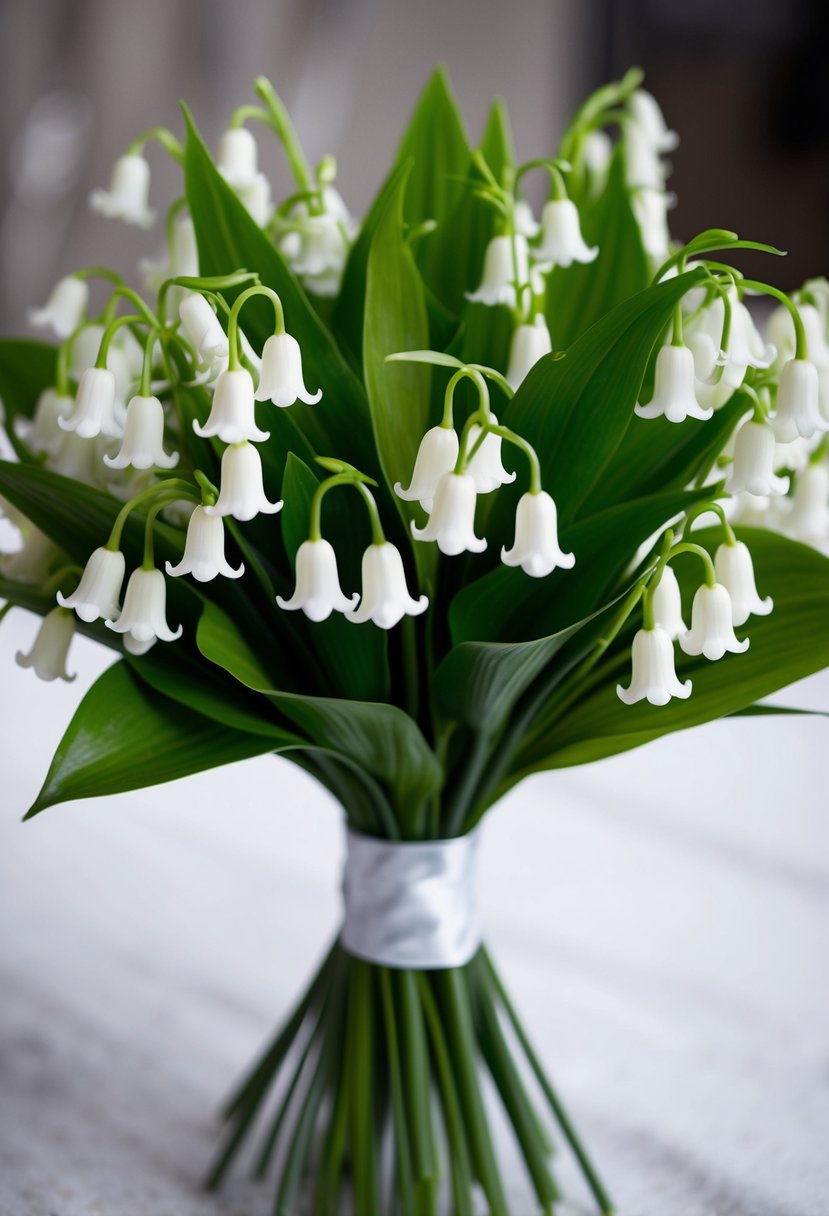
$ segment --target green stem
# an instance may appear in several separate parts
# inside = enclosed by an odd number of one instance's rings
[[[239,360],[238,319],[242,308],[247,301],[256,296],[266,296],[273,305],[275,317],[274,334],[279,335],[285,334],[284,311],[280,296],[272,289],[263,285],[255,285],[243,291],[236,299],[230,311],[228,326],[229,360],[229,370],[239,370],[241,365]]]
[[[144,319],[139,315],[127,315],[116,318],[108,324],[104,331],[99,348],[95,364],[96,369],[106,369],[109,350],[112,342],[117,331],[125,326],[139,323]]]
[[[378,969],[388,1050],[395,1143],[395,1159],[398,1195],[403,1216],[419,1216],[415,1207],[415,1203],[409,1135],[406,1121],[404,1095],[405,1091],[401,1066],[401,1055],[398,1043],[395,1012],[393,1004],[391,975],[387,968],[383,967]]]
[[[690,534],[693,522],[702,515],[712,512],[718,515],[722,525],[725,542],[730,548],[736,545],[736,536],[728,520],[725,510],[721,504],[713,500],[711,501],[697,504],[687,512],[683,529],[683,534]]]
[[[496,989],[498,996],[519,1043],[562,1131],[579,1163],[586,1180],[603,1215],[612,1216],[613,1204],[586,1152],[566,1111],[547,1077],[518,1017],[516,1012],[486,948],[482,946],[481,954]]]
[[[796,339],[795,360],[805,360],[809,358],[807,341],[805,329],[798,308],[786,293],[770,285],[755,280],[743,279],[740,285],[745,289],[769,295],[776,299],[788,309],[794,326]]]
[[[310,194],[316,192],[309,164],[287,109],[269,81],[263,76],[259,76],[254,83],[255,91],[265,104],[269,115],[271,125],[282,145],[294,176],[301,190]]]
[[[350,995],[353,1005],[356,1033],[353,1047],[354,1083],[352,1090],[351,1141],[355,1211],[355,1216],[377,1216],[381,1209],[379,1203],[378,1160],[375,1148],[375,1120],[374,1115],[375,1049],[374,1006],[372,987],[372,966],[358,959],[352,959],[353,979]]]
[[[426,1023],[431,1041],[451,1165],[453,1201],[455,1216],[473,1216],[471,1189],[472,1184],[470,1163],[464,1123],[452,1069],[449,1051],[442,1024],[428,978],[422,973],[417,973],[417,980]]]
[[[184,148],[180,141],[165,127],[158,125],[150,128],[134,139],[127,149],[127,155],[142,155],[145,144],[151,140],[158,142],[170,156],[180,164],[184,163]]]
[[[690,553],[700,558],[704,565],[706,585],[711,589],[717,582],[716,574],[711,557],[703,547],[694,543],[683,541],[673,546],[668,556],[668,561],[682,553]]]
[[[160,494],[164,494],[172,501],[179,497],[188,498],[198,501],[198,497],[194,488],[190,483],[179,479],[167,479],[143,489],[125,504],[118,513],[105,548],[112,551],[117,551],[120,546],[121,536],[127,519],[133,510],[143,505]]]

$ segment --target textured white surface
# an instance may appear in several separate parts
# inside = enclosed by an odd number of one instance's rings
[[[829,1209],[829,1006],[826,962],[829,933],[829,819],[825,796],[828,723],[818,718],[733,720],[680,735],[593,767],[534,778],[490,817],[483,841],[481,899],[488,939],[546,1062],[605,1175],[623,1216],[825,1216]],[[86,643],[77,648],[77,684],[47,687],[11,665],[13,651],[28,642],[35,622],[14,612],[0,633],[2,801],[0,813],[0,1216],[258,1216],[271,1211],[272,1193],[236,1174],[218,1199],[204,1195],[198,1183],[217,1141],[212,1111],[281,1017],[337,925],[341,843],[336,809],[302,772],[268,757],[133,795],[56,807],[24,827],[19,823],[80,694],[109,658]],[[571,1216],[593,1209],[563,1150],[560,1168]],[[829,680],[825,675],[788,692],[786,703],[829,706]],[[535,1212],[517,1165],[509,1170],[514,1216]]]

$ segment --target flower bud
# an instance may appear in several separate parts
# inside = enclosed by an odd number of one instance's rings
[[[545,355],[552,351],[552,343],[545,317],[540,313],[535,316],[533,323],[517,326],[512,337],[506,378],[513,389],[517,390],[535,364]]]

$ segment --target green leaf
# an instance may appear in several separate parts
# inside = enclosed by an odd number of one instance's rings
[[[558,267],[549,275],[546,302],[546,314],[555,350],[566,348],[611,310],[648,286],[652,277],[651,262],[642,245],[639,227],[632,210],[625,172],[624,149],[620,142],[612,159],[605,188],[597,198],[585,202],[580,209],[581,225],[586,244],[599,247],[599,254],[592,264],[575,263],[567,268]]]
[[[360,700],[387,700],[390,681],[386,633],[370,624],[357,626],[347,620],[339,613],[333,613],[327,620],[309,625],[297,611],[298,624],[307,640],[308,649],[319,657],[320,687]],[[337,495],[356,494],[350,487],[339,487],[326,496],[323,503],[323,531],[337,553],[341,587],[347,592],[359,586],[362,547],[371,542],[368,520],[361,520],[357,528],[352,514],[338,509]],[[288,454],[282,491],[285,504],[282,513],[283,539],[289,560],[293,566],[297,549],[308,537],[311,502],[319,481],[317,474],[292,453]]]
[[[378,223],[368,258],[364,339],[364,365],[369,404],[375,439],[387,485],[392,493],[395,482],[408,483],[420,442],[429,425],[431,376],[428,367],[418,362],[386,362],[386,356],[402,351],[415,350],[428,345],[429,332],[421,280],[403,236],[403,205],[408,174],[403,174]],[[401,509],[406,505],[394,495]]]
[[[759,591],[774,598],[774,610],[769,617],[751,617],[738,634],[750,637],[750,648],[744,654],[728,654],[717,662],[683,656],[677,647],[677,672],[681,678],[691,678],[694,686],[689,700],[674,700],[664,707],[653,707],[645,702],[625,707],[615,692],[616,682],[627,682],[629,667],[622,669],[609,653],[607,679],[567,711],[539,738],[529,741],[521,753],[510,784],[534,771],[586,763],[636,747],[670,733],[738,712],[774,692],[829,665],[829,561],[817,551],[768,531],[745,529],[738,532],[752,553]],[[698,564],[675,563],[686,603],[699,582]],[[713,550],[720,539],[718,531],[694,531],[694,540]]]
[[[275,750],[273,739],[266,736],[241,732],[196,713],[156,693],[143,683],[123,661],[107,669],[84,697],[58,747],[45,782],[26,819],[57,803],[82,798],[110,795],[169,781],[217,766]]]
[[[54,386],[56,370],[57,347],[29,339],[1,339],[0,344],[0,395],[8,427],[16,416],[32,418],[39,396],[44,390]]]
[[[764,703],[756,703],[739,709],[727,716],[734,717],[773,716],[816,716],[829,717],[829,711],[797,708]]]
[[[480,150],[496,180],[503,185],[505,181],[505,171],[512,169],[514,165],[513,141],[510,122],[506,104],[501,98],[495,98],[491,104],[480,146]]]
[[[441,767],[415,722],[397,707],[384,704],[286,693],[273,688],[257,657],[232,621],[213,605],[207,604],[199,624],[197,642],[201,653],[246,685],[269,698],[278,709],[317,744],[350,760],[370,774],[383,786],[399,816],[408,822],[417,817],[425,801],[440,788],[442,777]]]
[[[343,347],[348,353],[354,367],[361,372],[363,355],[363,335],[367,278],[369,254],[378,225],[390,202],[396,195],[400,184],[411,171],[411,161],[396,166],[374,200],[361,226],[359,234],[349,253],[338,297],[334,306],[332,321],[334,331]]]
[[[307,384],[312,388],[323,387],[323,399],[315,406],[296,405],[287,410],[275,409],[269,412],[270,445],[281,453],[296,445],[297,434],[316,454],[338,456],[373,475],[377,469],[377,458],[372,445],[367,403],[362,385],[331,338],[277,249],[252,219],[238,198],[221,176],[185,108],[187,139],[185,158],[185,181],[188,204],[196,231],[202,275],[223,274],[244,268],[255,270],[263,283],[277,292],[283,303],[287,328],[302,347]],[[273,330],[273,307],[264,299],[250,301],[243,314],[244,330],[259,350]],[[227,292],[229,300],[239,292]]]
[[[209,666],[180,645],[161,649],[155,647],[142,657],[124,656],[128,665],[146,684],[165,697],[186,706],[202,715],[239,731],[260,735],[272,740],[274,747],[302,747],[305,741],[293,731],[287,730],[276,721],[272,707],[265,698],[253,696],[235,680],[230,678],[213,666]]]
[[[439,665],[433,680],[433,699],[438,715],[445,720],[461,722],[488,738],[497,734],[521,696],[540,672],[581,629],[590,618],[585,618],[552,635],[531,641],[517,643],[465,642],[452,649]]]
[[[423,91],[398,149],[394,169],[412,160],[413,166],[406,192],[404,218],[408,225],[415,227],[430,219],[439,223],[436,232],[416,243],[415,258],[425,281],[445,306],[455,310],[465,287],[459,282],[457,250],[452,248],[453,236],[445,224],[466,189],[463,182],[470,163],[470,151],[460,115],[444,68],[439,67],[433,74]]]

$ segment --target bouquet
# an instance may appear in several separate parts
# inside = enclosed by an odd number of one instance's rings
[[[492,1132],[492,1090],[513,1132],[541,1211],[551,1212],[559,1196],[551,1159],[553,1125],[575,1154],[600,1212],[611,1212],[611,1199],[534,1050],[479,932],[474,896],[475,854],[482,817],[516,783],[538,771],[586,763],[723,715],[774,712],[761,699],[829,663],[829,460],[829,283],[815,278],[791,296],[738,270],[740,250],[780,251],[715,229],[682,244],[669,237],[665,155],[677,142],[636,70],[586,100],[553,153],[516,165],[505,106],[493,103],[479,146],[471,148],[443,71],[427,83],[386,180],[360,225],[337,190],[334,158],[310,166],[283,103],[265,78],[231,118],[214,161],[185,107],[185,141],[157,126],[134,140],[91,205],[104,216],[151,227],[149,144],[158,143],[183,169],[183,194],[167,209],[164,253],[143,265],[141,291],[109,268],[84,268],[63,279],[30,321],[51,331],[57,342],[2,341],[0,382],[10,459],[0,463],[3,513],[20,529],[20,548],[1,559],[0,596],[43,617],[30,651],[17,659],[44,679],[73,679],[67,655],[77,629],[119,655],[80,703],[29,815],[70,799],[114,794],[262,753],[279,754],[310,772],[342,805],[347,835],[344,927],[295,1009],[226,1106],[227,1133],[209,1177],[216,1186],[243,1148],[258,1175],[276,1173],[276,1213],[291,1213],[307,1189],[317,1216],[341,1211],[348,1195],[358,1216],[472,1213],[480,1193],[493,1216],[509,1211]],[[256,128],[281,143],[294,183],[278,206],[257,158]],[[746,301],[762,295],[773,305],[762,336]],[[538,219],[526,187],[544,198]]]

